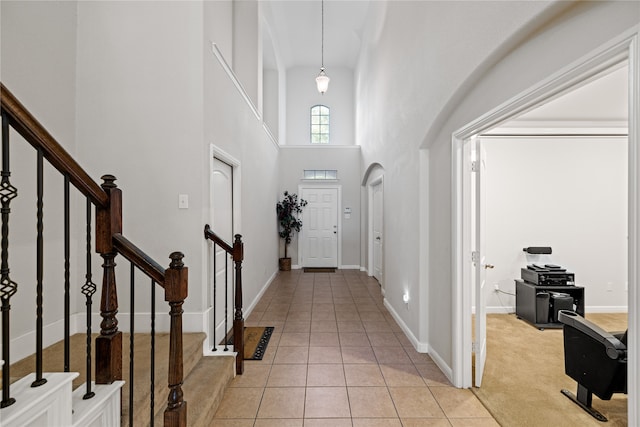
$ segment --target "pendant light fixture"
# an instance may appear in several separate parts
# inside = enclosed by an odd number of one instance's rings
[[[330,79],[325,73],[324,62],[324,0],[321,0],[321,37],[321,67],[319,75],[316,78],[317,89],[322,95],[327,91]]]

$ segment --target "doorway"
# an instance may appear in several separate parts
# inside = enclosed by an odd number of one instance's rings
[[[638,61],[630,47],[635,45],[636,40],[634,35],[623,42],[613,43],[590,57],[563,70],[526,92],[511,100],[506,104],[486,114],[453,134],[453,151],[452,166],[454,173],[454,198],[453,207],[455,223],[453,241],[455,258],[453,274],[454,284],[453,300],[454,304],[453,376],[454,384],[460,387],[470,387],[472,383],[472,340],[471,311],[473,291],[469,285],[471,277],[475,275],[475,268],[481,268],[480,262],[473,268],[472,257],[479,243],[471,241],[470,230],[477,219],[472,214],[468,175],[471,170],[471,159],[466,154],[473,137],[480,135],[515,117],[567,92],[573,88],[595,79],[602,73],[627,60],[630,64],[629,79],[629,158],[629,235],[628,252],[629,272],[628,276],[629,290],[629,298],[628,305],[630,329],[634,327],[635,312],[637,308],[635,298],[637,252],[635,248],[639,237],[638,230],[632,225],[638,222],[638,213],[634,206],[637,189],[637,148],[638,137],[637,118],[638,94],[633,91],[633,83],[637,81],[633,73]],[[636,378],[630,370],[629,377],[630,390],[629,399],[629,408],[635,407],[634,392],[637,388]],[[633,411],[629,411],[629,421],[633,420]]]
[[[217,147],[211,145],[209,166],[210,174],[210,186],[208,222],[213,232],[229,244],[233,245],[234,235],[240,233],[240,199],[239,195],[240,183],[240,163],[232,156]],[[233,306],[233,293],[225,289],[225,284],[233,282],[233,267],[226,253],[220,246],[211,244],[207,241],[202,242],[208,247],[205,251],[207,280],[202,299],[207,302],[207,321],[208,344],[205,348],[212,348],[219,343],[221,338],[225,336],[228,326],[233,319],[233,310],[224,309]]]
[[[341,226],[339,213],[340,205],[340,186],[330,186],[326,187],[300,187],[301,198],[307,201],[307,206],[303,207],[302,220],[303,224],[300,235],[300,241],[298,247],[298,257],[301,267],[316,268],[338,268],[340,256]]]
[[[380,283],[383,296],[384,294],[383,276],[384,254],[384,238],[383,203],[384,197],[383,176],[373,180],[369,186],[370,213],[369,218],[369,267],[369,275],[373,276]]]

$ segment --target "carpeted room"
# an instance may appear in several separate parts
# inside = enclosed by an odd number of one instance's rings
[[[487,357],[482,386],[473,390],[503,426],[535,426],[550,425],[579,426],[602,425],[559,392],[564,388],[576,393],[576,382],[565,374],[562,329],[538,329],[515,315],[516,303],[514,280],[520,278],[520,269],[532,263],[557,263],[575,273],[575,285],[584,288],[585,317],[607,331],[623,331],[627,329],[627,195],[627,142],[625,129],[617,135],[599,136],[496,137],[484,139],[487,152],[487,258],[496,268],[487,271],[486,299],[489,312],[502,314],[490,314],[487,319]],[[608,426],[627,426],[627,395],[615,394],[611,401],[603,401],[593,396],[593,406],[609,418]],[[554,251],[543,258],[522,252],[523,247],[536,244],[549,245]],[[618,70],[610,75],[624,74],[624,70]]]
[[[627,395],[615,393],[610,401],[604,401],[594,396],[592,405],[610,420],[606,423],[602,423],[593,418],[581,408],[559,392],[564,388],[576,393],[576,383],[564,371],[563,329],[550,329],[540,330],[512,314],[488,314],[487,319],[487,359],[481,388],[472,389],[488,410],[503,427],[532,427],[558,425],[566,427],[609,426],[627,426]],[[619,331],[627,328],[627,313],[606,314],[602,313],[592,313],[585,317],[608,331]]]

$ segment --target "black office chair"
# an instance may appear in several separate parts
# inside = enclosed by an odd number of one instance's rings
[[[592,393],[603,400],[610,400],[613,393],[627,393],[627,348],[626,344],[627,332],[615,334],[606,331],[572,311],[560,310],[558,320],[563,324],[565,372],[577,382],[577,396],[565,389],[560,391],[599,421],[607,421],[606,417],[592,407]]]

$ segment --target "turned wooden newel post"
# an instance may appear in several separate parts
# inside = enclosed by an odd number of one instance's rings
[[[164,427],[187,427],[187,403],[183,398],[183,369],[182,306],[188,294],[188,268],[184,266],[182,260],[184,256],[181,252],[175,252],[170,255],[171,263],[169,269],[165,270],[165,300],[170,304],[170,354],[168,378],[169,392],[167,404],[164,414]]]
[[[233,246],[233,258],[235,265],[236,278],[235,283],[235,298],[234,321],[233,326],[234,336],[233,340],[234,344],[234,351],[237,352],[236,361],[236,374],[243,374],[244,366],[244,329],[243,306],[242,279],[243,244],[241,239],[242,235],[236,234]]]
[[[105,207],[96,207],[96,250],[104,260],[103,267],[103,277],[100,310],[103,319],[100,325],[100,334],[96,339],[96,353],[95,358],[96,384],[109,384],[114,381],[122,379],[122,334],[118,329],[118,321],[116,317],[118,306],[114,259],[117,254],[113,246],[112,235],[122,232],[122,193],[115,183],[116,178],[111,175],[104,175],[102,187],[109,197],[109,204]]]

